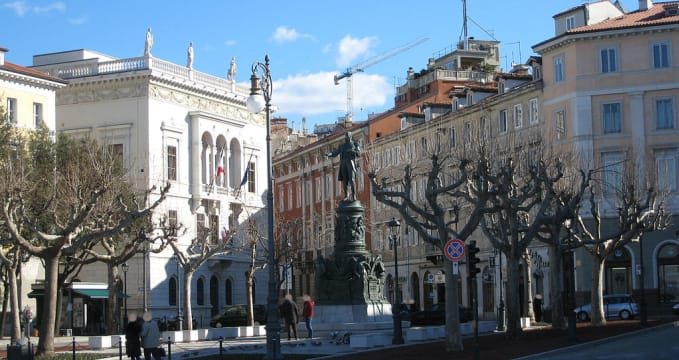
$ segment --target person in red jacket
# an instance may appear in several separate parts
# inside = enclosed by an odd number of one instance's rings
[[[313,338],[313,334],[312,321],[314,314],[314,309],[315,303],[307,293],[303,297],[304,302],[303,305],[303,317],[305,318],[305,322],[308,333],[308,338]]]

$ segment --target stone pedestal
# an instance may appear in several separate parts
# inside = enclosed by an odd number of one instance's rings
[[[352,318],[356,321],[368,321],[373,317],[391,313],[390,304],[383,295],[384,281],[384,267],[381,256],[370,254],[366,249],[365,238],[364,209],[360,202],[344,200],[336,207],[335,246],[334,254],[328,258],[319,258],[317,266],[317,278],[318,290],[316,302],[318,306],[333,306],[333,309],[348,306],[342,309],[345,322]]]

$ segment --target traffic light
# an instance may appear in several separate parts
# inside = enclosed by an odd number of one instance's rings
[[[480,249],[476,245],[476,241],[472,239],[466,247],[467,255],[467,262],[469,274],[469,278],[474,278],[481,270],[476,266],[480,261],[477,255]]]

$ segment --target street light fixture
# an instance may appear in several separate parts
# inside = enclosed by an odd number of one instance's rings
[[[395,267],[394,271],[395,277],[395,283],[394,290],[395,288],[394,304],[392,308],[393,320],[394,326],[392,344],[403,344],[404,342],[402,331],[401,316],[399,306],[401,301],[400,298],[399,285],[398,262],[397,247],[398,249],[398,239],[400,232],[400,225],[399,221],[392,217],[391,221],[388,222],[392,244],[394,252],[394,263]]]
[[[129,266],[126,262],[121,265],[124,276],[124,280],[123,278],[124,284],[124,300],[123,298],[124,304],[124,313],[123,320],[122,324],[127,324],[128,314],[127,293],[127,271],[129,270]]]
[[[278,293],[276,277],[277,267],[275,255],[273,201],[273,185],[271,147],[271,129],[270,122],[272,83],[269,60],[269,56],[265,55],[265,63],[257,62],[252,64],[251,91],[246,103],[248,110],[255,114],[265,110],[266,122],[267,198],[268,263],[269,271],[267,305],[267,319],[266,330],[267,350],[265,360],[283,359],[280,349],[280,325],[278,311]],[[262,74],[262,78],[257,77],[260,70]]]

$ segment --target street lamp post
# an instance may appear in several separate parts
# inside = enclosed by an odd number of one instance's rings
[[[180,270],[180,262],[179,255],[175,254],[176,265],[177,283],[177,308],[176,323],[175,321],[176,328],[175,330],[179,331],[183,331],[183,321],[181,304],[181,300],[182,296],[181,297],[182,289],[181,291]]]
[[[499,258],[499,277],[500,289],[499,293],[500,297],[498,309],[497,331],[506,331],[505,322],[505,307],[503,297],[503,286],[504,288],[503,279],[502,252],[495,249],[495,253]]]
[[[394,326],[392,344],[403,344],[404,342],[402,331],[401,317],[399,305],[400,305],[399,279],[398,268],[398,256],[397,254],[400,225],[399,221],[393,218],[387,224],[390,230],[391,239],[394,252],[394,263],[395,267],[394,271],[395,277],[395,283],[394,290],[395,288],[394,304],[392,308]]]
[[[127,271],[129,270],[129,266],[127,263],[123,263],[122,268],[124,276],[123,281],[124,289],[123,287],[124,295],[124,311],[123,320],[122,324],[127,325],[128,312],[127,297]]]
[[[280,325],[278,311],[278,293],[276,277],[277,267],[275,255],[273,203],[273,184],[271,148],[271,130],[270,121],[272,82],[268,55],[265,55],[265,63],[257,62],[252,64],[251,87],[251,93],[247,100],[247,108],[255,114],[265,110],[266,122],[267,198],[268,263],[269,271],[267,305],[267,319],[266,330],[267,350],[265,360],[282,359],[280,348]],[[260,70],[262,74],[262,78],[257,77]]]
[[[576,332],[575,296],[575,278],[574,255],[572,244],[572,236],[571,220],[567,219],[565,223],[568,233],[568,255],[567,259],[568,263],[567,265],[568,271],[568,300],[567,315],[569,339],[572,341],[577,341]]]
[[[645,291],[644,272],[643,244],[642,240],[644,236],[639,236],[639,254],[640,260],[639,265],[640,303],[640,324],[645,327],[648,323],[647,318],[647,308]]]

